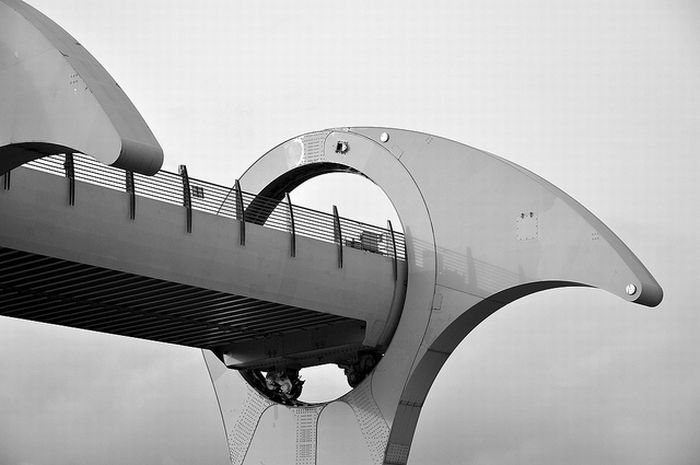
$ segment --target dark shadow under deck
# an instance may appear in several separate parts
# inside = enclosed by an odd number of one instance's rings
[[[363,327],[363,321],[252,298],[205,289],[11,249],[0,247],[0,315],[102,332],[207,349],[279,335],[297,334],[301,338],[306,332],[317,328],[350,324]]]

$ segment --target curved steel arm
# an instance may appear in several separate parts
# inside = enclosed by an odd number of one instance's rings
[[[424,259],[432,254],[437,268],[435,284],[446,286],[480,298],[486,298],[508,288],[535,281],[561,281],[604,289],[627,300],[649,306],[656,306],[662,299],[662,289],[645,267],[617,236],[587,209],[552,184],[523,168],[499,157],[459,143],[423,133],[395,129],[353,128],[307,134],[284,143],[258,160],[243,176],[250,192],[275,191],[303,179],[333,171],[360,172],[383,189],[395,207],[408,236],[408,247],[413,257],[408,264],[417,267],[429,266]],[[339,154],[332,150],[340,139],[349,146],[347,153]],[[323,142],[322,153],[311,153],[320,138]],[[387,143],[380,142],[380,134],[387,131],[392,135]]]
[[[250,391],[237,374],[219,370],[216,360],[207,356],[212,378],[222,404],[234,464],[267,460],[271,444],[285,438],[311,437],[311,443],[302,447],[316,452],[317,463],[341,463],[326,454],[340,438],[364,438],[367,445],[356,444],[346,463],[406,464],[418,416],[434,378],[458,343],[483,320],[504,305],[533,292],[564,286],[585,286],[601,288],[631,302],[649,306],[658,305],[663,294],[660,286],[633,253],[596,217],[561,190],[523,168],[491,154],[448,140],[418,132],[380,128],[349,128],[309,133],[282,144],[259,159],[242,177],[249,192],[286,192],[313,176],[335,171],[361,173],[383,189],[396,209],[406,235],[408,277],[403,309],[389,346],[375,371],[350,393],[333,403],[284,410],[293,418],[308,418],[288,431],[274,430],[265,409],[270,405]],[[237,432],[254,419],[259,422],[256,430],[245,437]],[[289,439],[289,450],[274,449],[279,456],[294,457],[294,439]],[[328,432],[323,439],[306,435],[306,426]],[[296,442],[297,464],[302,459]],[[342,141],[344,151],[335,150]]]
[[[19,0],[0,0],[0,114],[0,174],[31,160],[49,154],[80,152],[91,155],[103,163],[148,175],[154,174],[160,169],[163,159],[162,149],[143,119],[125,93],[94,57],[63,29],[34,8]]]

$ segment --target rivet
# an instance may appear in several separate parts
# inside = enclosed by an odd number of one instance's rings
[[[637,291],[637,287],[633,284],[631,283],[626,286],[626,293],[631,296],[635,294]]]
[[[380,141],[383,143],[389,142],[388,141],[390,137],[388,133],[386,132],[382,132],[380,136]]]

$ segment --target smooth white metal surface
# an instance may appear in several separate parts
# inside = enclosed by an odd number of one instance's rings
[[[164,153],[150,129],[125,93],[103,67],[82,45],[59,26],[34,8],[19,0],[1,0],[0,5],[0,110],[0,174],[31,160],[49,154],[76,152],[88,154],[106,164],[145,174],[154,174],[161,168]]]

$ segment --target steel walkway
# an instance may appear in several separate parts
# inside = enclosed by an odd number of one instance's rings
[[[0,315],[212,350],[220,355],[227,354],[228,365],[240,368],[263,368],[280,362],[307,365],[337,360],[362,350],[382,351],[387,344],[400,313],[405,285],[405,243],[401,233],[301,207],[244,193],[237,184],[232,189],[189,177],[184,166],[179,175],[162,171],[150,178],[103,165],[84,155],[50,156],[34,161],[3,176],[0,203]]]

